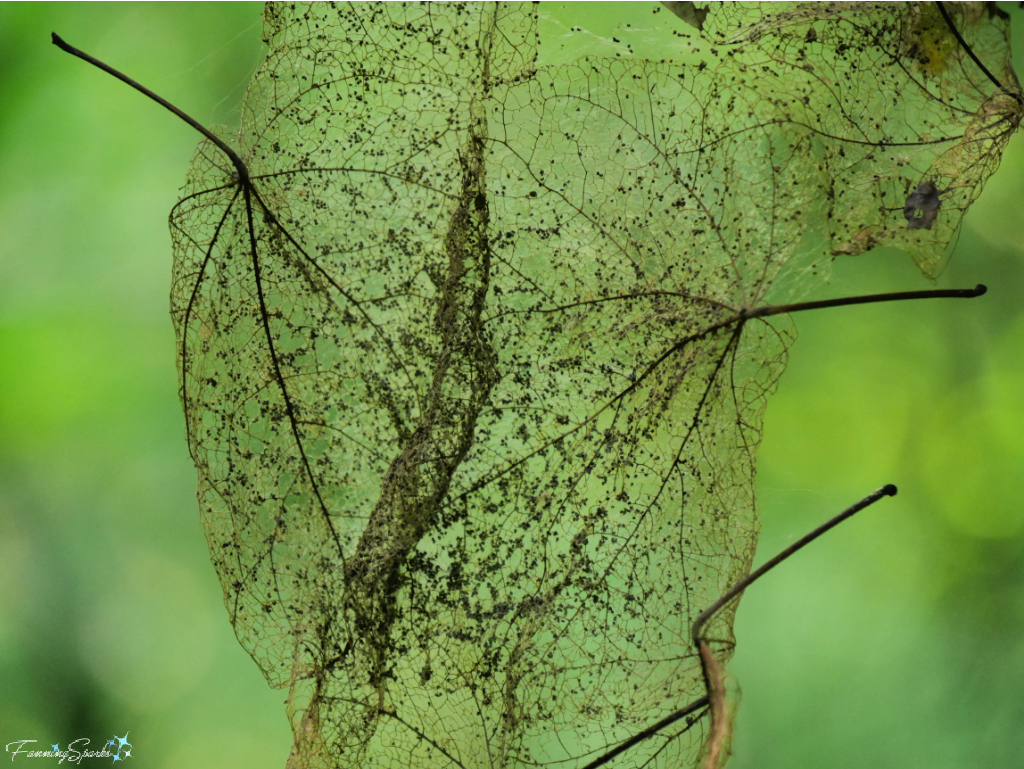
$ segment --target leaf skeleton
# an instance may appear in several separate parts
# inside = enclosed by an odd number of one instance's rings
[[[136,81],[52,35],[54,44],[139,90],[203,134],[184,193],[170,217],[175,250],[172,304],[188,444],[197,467],[203,523],[235,632],[273,686],[284,688],[295,740],[289,767],[384,766],[721,766],[728,756],[729,724],[722,670],[733,650],[732,619],[741,591],[798,548],[896,488],[883,486],[755,572],[754,460],[764,405],[783,368],[794,312],[901,300],[980,297],[986,288],[895,292],[817,301],[767,301],[813,282],[827,260],[890,244],[907,251],[929,277],[938,273],[963,214],[992,172],[1023,111],[1001,14],[980,5],[726,4],[712,11],[676,2],[654,28],[601,40],[528,4],[268,4],[264,28],[271,53],[249,87],[238,136],[207,128]],[[585,55],[559,47],[574,34]]]

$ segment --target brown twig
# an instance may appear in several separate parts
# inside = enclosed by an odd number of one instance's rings
[[[719,769],[722,761],[722,755],[731,734],[731,725],[726,706],[724,679],[721,669],[707,642],[701,638],[698,644],[704,677],[710,703],[711,717],[711,731],[708,743],[705,769]]]

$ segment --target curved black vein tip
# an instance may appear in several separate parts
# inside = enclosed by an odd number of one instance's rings
[[[973,297],[981,296],[987,293],[987,287],[983,284],[978,284],[973,291],[971,295]]]
[[[882,493],[887,496],[896,496],[898,492],[897,487],[893,484],[886,484],[882,489]]]

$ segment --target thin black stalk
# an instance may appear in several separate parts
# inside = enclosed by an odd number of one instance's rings
[[[197,121],[164,99],[136,81],[110,66],[86,53],[70,45],[55,33],[51,33],[52,42],[62,50],[75,56],[112,75],[133,88],[164,107],[198,131],[224,152],[231,161],[235,168],[243,185],[247,185],[249,177],[248,170],[245,164],[237,154],[224,142]]]
[[[892,484],[888,484],[873,492],[849,508],[834,517],[779,553],[756,570],[736,583],[717,600],[700,614],[692,626],[691,633],[695,644],[701,640],[701,629],[711,617],[759,578],[814,540],[863,509],[873,504],[885,496],[895,496],[898,488]]]
[[[745,318],[762,318],[780,314],[851,305],[931,298],[972,298],[984,295],[987,291],[987,287],[980,284],[973,289],[942,289],[886,293],[817,301],[775,305],[764,305],[742,313]]]
[[[583,769],[595,769],[607,763],[625,751],[647,738],[659,732],[663,729],[699,709],[709,704],[709,697],[705,695],[666,717],[621,743],[613,749],[583,767]]]
[[[997,88],[1004,92],[1009,93],[1009,92],[995,76],[985,66],[967,43],[955,25],[944,4],[941,0],[937,0],[936,4],[947,25],[961,46],[980,69]],[[1019,93],[1011,93],[1014,99],[1020,104],[1024,104],[1024,100]]]
[[[720,764],[723,753],[727,748],[731,733],[730,719],[726,708],[723,672],[702,632],[707,621],[754,582],[780,563],[827,531],[884,496],[894,496],[897,492],[896,486],[889,484],[877,490],[810,533],[780,553],[761,567],[738,582],[702,613],[693,624],[691,631],[693,641],[699,652],[711,714],[711,727],[708,741],[705,769],[716,769]]]
[[[857,503],[820,526],[780,553],[726,591],[718,600],[699,615],[692,628],[692,637],[698,644],[701,640],[700,632],[708,620],[719,610],[751,584],[783,561],[832,528],[885,496],[896,496],[897,487],[891,483],[873,492]],[[711,704],[711,695],[705,695],[639,732],[583,767],[583,769],[595,769],[607,763],[625,751],[688,715]]]

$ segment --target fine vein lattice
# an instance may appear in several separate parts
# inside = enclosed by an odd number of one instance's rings
[[[706,693],[690,627],[697,615],[749,569],[758,534],[752,483],[764,405],[782,370],[793,330],[784,317],[749,317],[773,288],[806,291],[822,255],[860,253],[880,243],[900,246],[931,275],[1019,119],[1019,88],[1009,64],[1006,21],[982,4],[949,6],[964,40],[1004,85],[1000,92],[958,44],[936,7],[836,4],[723,6],[701,17],[701,33],[658,5],[645,6],[648,22],[612,41],[589,34],[531,4],[383,4],[267,6],[264,35],[271,52],[248,90],[239,134],[220,133],[244,161],[249,179],[210,141],[201,145],[171,222],[175,245],[173,302],[188,439],[198,470],[203,522],[237,636],[274,686],[286,688],[295,740],[290,767],[580,768]],[[696,763],[707,733],[707,709],[699,709],[618,754],[615,767],[681,767]],[[732,608],[711,621],[706,636],[723,664],[732,653]]]

